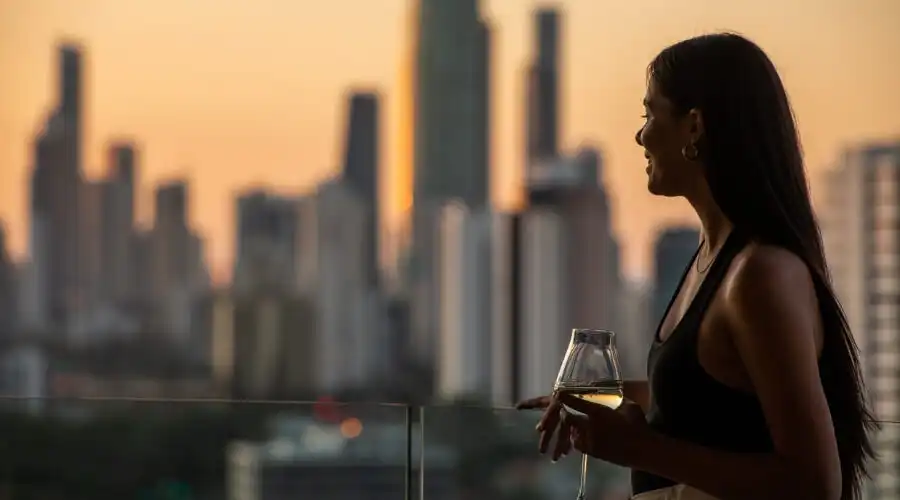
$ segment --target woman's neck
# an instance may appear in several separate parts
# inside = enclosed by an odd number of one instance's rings
[[[731,232],[733,227],[732,223],[715,202],[707,188],[702,192],[687,198],[697,214],[701,224],[702,238],[706,243],[705,247],[702,251],[705,257],[714,253],[717,251]]]

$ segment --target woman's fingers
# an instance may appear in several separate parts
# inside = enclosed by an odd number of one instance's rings
[[[519,410],[542,409],[548,408],[550,405],[552,400],[551,396],[542,396],[538,397],[524,400],[516,404],[515,408]]]
[[[561,407],[559,403],[551,400],[536,428],[540,433],[539,444],[539,450],[543,455],[549,448],[550,442],[560,423],[561,411]]]
[[[586,454],[590,454],[585,437],[586,432],[582,429],[577,426],[571,426],[570,437],[570,441],[572,446],[579,451]]]
[[[562,409],[560,421],[556,437],[556,441],[553,452],[550,459],[554,462],[571,451],[571,441],[572,419],[570,414]]]

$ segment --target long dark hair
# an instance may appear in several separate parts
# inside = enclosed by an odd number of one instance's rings
[[[806,263],[812,274],[824,328],[823,349],[820,360],[820,376],[831,413],[838,447],[843,483],[842,500],[858,499],[863,481],[867,475],[866,462],[874,454],[869,435],[876,425],[869,410],[855,342],[840,304],[831,285],[820,233],[810,199],[800,143],[788,97],[773,63],[760,47],[740,35],[719,33],[689,39],[666,48],[649,65],[648,74],[662,94],[673,103],[676,113],[685,113],[694,108],[701,110],[706,129],[698,147],[713,198],[734,226],[758,241],[782,247],[796,254]]]

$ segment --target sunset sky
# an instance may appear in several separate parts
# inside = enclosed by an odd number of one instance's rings
[[[346,90],[356,87],[377,88],[384,97],[383,139],[387,217],[396,222],[407,199],[392,182],[402,122],[397,111],[403,99],[403,58],[409,44],[409,0],[0,0],[0,216],[11,235],[14,254],[23,256],[27,246],[27,184],[32,138],[54,100],[55,43],[63,37],[80,41],[86,49],[86,164],[89,175],[100,175],[105,142],[114,137],[133,137],[141,146],[142,218],[148,220],[147,197],[154,182],[185,175],[193,181],[192,219],[210,240],[209,255],[217,271],[229,268],[233,237],[233,193],[254,184],[300,192],[333,173],[340,163]],[[587,142],[603,147],[608,164],[603,176],[614,197],[615,226],[623,241],[628,274],[646,274],[647,246],[660,223],[690,218],[683,201],[653,199],[646,192],[643,156],[632,139],[641,122],[645,64],[665,45],[699,33],[724,29],[742,32],[761,44],[775,60],[792,95],[812,177],[832,163],[842,146],[865,139],[900,138],[900,1],[891,0],[644,0],[639,2],[572,0],[554,3],[565,8],[562,143],[568,149]],[[540,4],[524,0],[483,1],[483,12],[494,30],[493,194],[500,207],[515,203],[522,166],[522,72],[532,45],[530,10]]]

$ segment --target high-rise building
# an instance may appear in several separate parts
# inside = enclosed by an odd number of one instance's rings
[[[566,320],[572,327],[616,329],[619,325],[617,300],[620,283],[620,271],[618,243],[612,231],[611,210],[607,193],[603,185],[598,183],[602,162],[599,152],[590,148],[583,148],[575,156],[538,161],[528,172],[527,182],[529,207],[553,210],[561,216],[565,226],[566,244],[567,284],[573,291]]]
[[[58,49],[59,64],[58,111],[63,120],[67,135],[70,139],[67,151],[67,161],[71,163],[71,168],[81,169],[81,152],[83,137],[84,110],[82,68],[83,51],[79,45],[71,42],[64,42]]]
[[[558,154],[559,123],[560,53],[560,14],[558,10],[547,8],[537,10],[534,17],[535,25],[535,50],[533,59],[526,71],[526,107],[526,164],[529,168],[533,163],[550,158],[555,158]]]
[[[332,393],[343,390],[367,388],[376,383],[383,372],[382,361],[387,358],[388,343],[385,338],[385,319],[379,294],[370,287],[366,279],[367,251],[367,239],[368,206],[355,190],[339,180],[332,180],[321,185],[311,199],[302,204],[298,242],[300,292],[313,296],[316,313],[316,385],[319,390]]]
[[[462,203],[450,202],[441,209],[438,221],[438,270],[437,277],[439,304],[439,336],[437,358],[437,393],[444,398],[476,397],[486,399],[491,398],[492,326],[492,227],[495,215],[485,209],[473,213]]]
[[[526,296],[523,290],[524,267],[523,258],[526,251],[523,241],[523,215],[519,213],[495,214],[491,230],[491,299],[491,380],[492,402],[496,406],[511,405],[523,398],[520,376],[523,364],[522,355],[522,339],[525,332],[523,324],[526,319],[522,302]]]
[[[619,251],[616,239],[612,231],[609,201],[600,179],[601,159],[599,152],[586,147],[574,156],[550,158],[535,162],[527,172],[526,184],[529,206],[521,216],[520,287],[522,296],[519,300],[521,311],[518,357],[519,397],[535,396],[546,389],[548,377],[552,380],[568,341],[571,328],[601,328],[621,331]]]
[[[357,191],[368,207],[367,211],[370,219],[367,230],[368,249],[367,280],[372,287],[377,286],[379,275],[380,233],[379,214],[379,167],[379,102],[378,95],[372,92],[357,92],[350,95],[344,158],[343,175],[344,182]]]
[[[155,192],[155,215],[153,229],[153,252],[155,283],[154,289],[158,296],[164,296],[176,285],[181,284],[188,271],[188,265],[187,258],[189,229],[187,217],[188,197],[188,185],[186,181],[175,181],[158,186]]]
[[[878,420],[892,422],[900,420],[900,296],[900,233],[897,228],[900,217],[900,142],[868,144],[846,151],[838,167],[827,174],[825,203],[821,212],[823,240],[834,286],[858,344],[872,407]],[[867,499],[878,500],[900,498],[900,428],[896,425],[884,425],[874,437],[875,451],[879,459],[875,461]]]
[[[650,339],[656,326],[652,321],[650,309],[653,291],[649,282],[624,281],[620,290],[620,296],[618,301],[621,317],[616,331],[617,335],[617,346],[620,359],[622,374],[625,379],[647,379],[647,362],[650,345]]]
[[[569,302],[576,294],[568,281],[567,250],[567,230],[565,220],[559,212],[551,207],[533,207],[522,215],[521,242],[522,246],[521,309],[522,316],[517,379],[519,387],[519,397],[526,398],[544,395],[555,379],[568,343],[570,330],[575,326],[569,319]]]
[[[205,356],[211,369],[214,382],[218,387],[229,390],[232,397],[261,399],[276,398],[292,399],[311,396],[314,392],[316,369],[315,332],[316,326],[313,306],[307,298],[272,290],[257,290],[235,296],[215,294],[202,301],[196,316],[195,327],[206,342]]]
[[[8,252],[5,225],[0,220],[0,338],[12,337],[18,328],[18,283],[16,266]]]
[[[80,255],[79,216],[82,212],[79,206],[82,179],[81,162],[81,151],[83,136],[82,50],[77,45],[66,43],[58,47],[58,81],[56,103],[35,139],[31,181],[30,230],[30,250],[33,268],[31,289],[35,291],[31,318],[32,326],[52,327],[62,334],[80,299],[81,290]]]
[[[79,223],[79,263],[78,267],[79,275],[79,291],[77,298],[76,308],[81,314],[97,305],[101,295],[102,259],[102,223],[103,197],[108,188],[108,183],[104,180],[86,180],[81,183],[81,189],[79,195],[79,213],[77,219]]]
[[[655,334],[655,327],[661,320],[672,297],[676,292],[685,268],[689,263],[698,247],[700,236],[699,230],[692,227],[669,227],[662,230],[658,236],[654,245],[653,258],[653,290],[651,323],[654,327],[652,332],[646,332],[651,337]]]
[[[437,328],[437,309],[435,275],[435,222],[440,208],[447,200],[456,199],[475,209],[486,206],[489,198],[490,88],[490,31],[480,14],[478,0],[417,0],[415,69],[412,76],[415,80],[413,160],[413,259],[411,271],[413,306],[413,354],[428,366],[433,358]]]
[[[116,303],[133,298],[136,285],[135,276],[134,237],[136,193],[136,148],[131,142],[117,141],[109,145],[107,155],[107,172],[101,197],[100,223],[100,240],[103,265],[101,272],[101,289],[104,300]]]
[[[179,180],[158,186],[155,194],[156,206],[154,224],[150,234],[150,253],[149,257],[152,273],[150,277],[151,299],[157,310],[157,327],[165,331],[175,343],[187,343],[190,330],[190,316],[193,299],[207,287],[208,281],[202,256],[203,252],[202,240],[194,233],[188,222],[189,195],[187,182]]]
[[[235,269],[233,275],[233,287],[240,292],[261,288],[284,290],[294,290],[296,282],[297,243],[299,224],[298,204],[296,199],[278,196],[262,191],[253,191],[241,195],[237,201],[237,217]]]

